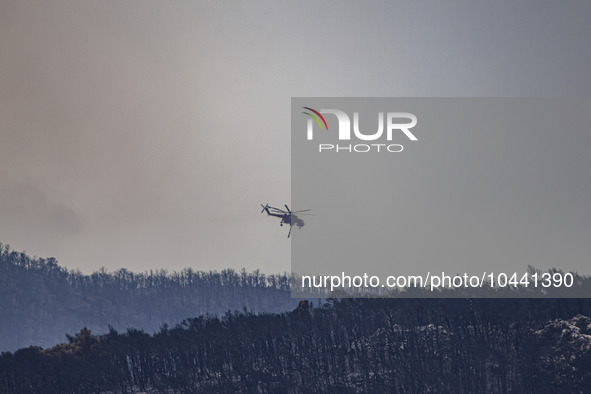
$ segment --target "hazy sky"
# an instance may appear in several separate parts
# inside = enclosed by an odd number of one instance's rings
[[[290,97],[299,96],[589,96],[591,90],[591,54],[587,47],[591,31],[591,2],[507,1],[503,2],[279,1],[44,1],[0,0],[0,241],[32,255],[56,257],[64,266],[90,272],[102,266],[112,269],[123,267],[141,271],[153,268],[179,269],[188,266],[198,269],[245,268],[274,272],[289,270],[289,240],[277,221],[260,214],[260,203],[290,204]]]

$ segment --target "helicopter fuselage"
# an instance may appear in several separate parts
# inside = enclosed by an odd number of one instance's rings
[[[287,224],[291,226],[295,225],[299,228],[303,227],[305,222],[301,219],[296,216],[298,215],[292,214],[277,214],[268,212],[267,211],[268,215],[277,217],[282,219],[281,220],[280,225]]]

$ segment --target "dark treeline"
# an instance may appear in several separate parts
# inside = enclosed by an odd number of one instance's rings
[[[86,275],[60,267],[54,258],[32,258],[21,252],[11,251],[8,245],[0,245],[0,351],[12,350],[31,345],[51,346],[65,341],[65,333],[78,331],[83,325],[97,333],[107,332],[109,325],[121,331],[131,327],[155,333],[165,323],[173,325],[188,317],[206,314],[223,314],[230,310],[244,310],[259,312],[281,312],[293,309],[298,303],[289,297],[289,275],[266,275],[258,271],[248,273],[243,270],[239,272],[229,269],[218,272],[199,272],[189,268],[179,272],[168,273],[163,270],[157,272],[133,273],[123,268],[110,274],[103,269],[90,275]]]
[[[185,320],[174,328],[164,327],[154,335],[131,329],[121,333],[113,329],[108,334],[94,335],[86,328],[68,338],[70,342],[44,350],[35,346],[0,356],[0,391],[7,393],[116,393],[143,392],[176,393],[213,392],[399,392],[417,393],[434,392],[457,393],[494,392],[560,393],[589,392],[591,383],[591,300],[583,299],[344,299],[333,300],[319,308],[312,308],[303,300],[294,312],[278,314],[227,313],[224,317],[205,316]]]

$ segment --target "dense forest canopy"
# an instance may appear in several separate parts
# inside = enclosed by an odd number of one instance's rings
[[[123,269],[110,273],[103,269],[90,275],[64,269],[53,259],[33,258],[0,245],[0,328],[3,349],[11,351],[0,353],[0,393],[95,393],[276,392],[462,392],[587,392],[591,384],[591,298],[422,299],[418,298],[331,299],[316,308],[307,299],[299,302],[289,297],[290,276],[243,271],[201,272],[195,271],[134,273]],[[578,278],[581,286],[589,286],[589,278]]]
[[[253,272],[226,270],[203,272],[188,268],[181,271],[169,273],[164,270],[135,273],[125,269],[109,272],[103,269],[88,275],[61,267],[55,258],[32,258],[23,252],[11,251],[9,245],[0,245],[0,340],[0,350],[13,350],[30,345],[51,346],[64,341],[66,332],[77,332],[83,325],[97,333],[107,332],[109,326],[122,330],[132,327],[154,333],[164,324],[174,325],[186,318],[206,314],[221,315],[228,311],[243,310],[258,312],[280,312],[293,309],[298,301],[290,298],[289,287],[289,276],[285,274],[266,275],[257,270]]]
[[[124,393],[135,392],[168,393],[221,392],[410,392],[414,393],[443,392],[453,393],[498,392],[558,393],[588,392],[591,381],[591,301],[578,299],[335,299],[319,308],[313,308],[304,300],[294,312],[275,314],[229,313],[222,317],[204,316],[188,319],[172,328],[166,326],[153,336],[135,328],[122,332],[112,329],[107,334],[95,335],[86,328],[68,337],[68,343],[46,349],[31,347],[0,356],[0,388],[7,393]]]

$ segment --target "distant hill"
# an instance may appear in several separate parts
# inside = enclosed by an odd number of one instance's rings
[[[149,332],[158,331],[163,324],[174,325],[186,318],[205,314],[220,315],[228,311],[281,312],[293,309],[297,304],[297,300],[291,299],[289,291],[289,279],[287,275],[266,275],[259,272],[237,272],[229,269],[218,272],[203,272],[186,269],[180,272],[168,273],[164,270],[156,272],[136,273],[123,269],[110,273],[103,269],[90,275],[67,270],[59,266],[55,258],[32,258],[24,253],[11,251],[9,246],[0,244],[0,351],[10,351],[31,345],[52,346],[65,340],[65,334],[78,332],[84,325],[96,333],[107,333],[110,326],[120,331],[132,327]]]

